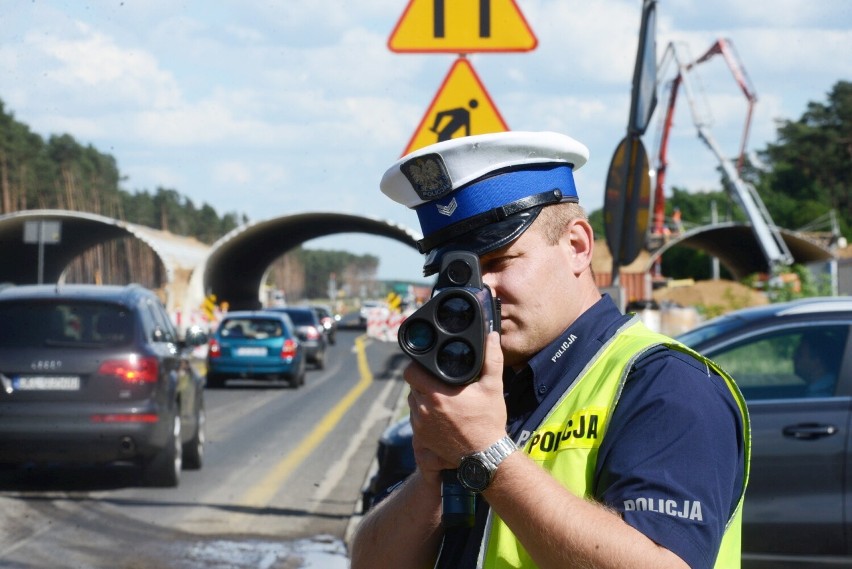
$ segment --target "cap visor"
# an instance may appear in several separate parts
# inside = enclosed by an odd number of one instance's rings
[[[481,256],[510,244],[524,233],[537,217],[543,206],[537,206],[512,215],[500,221],[492,223],[466,233],[429,251],[426,255],[423,268],[423,276],[429,276],[438,272],[440,268],[442,258],[447,252],[462,250],[470,251],[481,257]]]

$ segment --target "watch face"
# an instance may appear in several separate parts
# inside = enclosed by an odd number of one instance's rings
[[[483,491],[488,485],[491,479],[491,472],[482,462],[472,457],[468,457],[462,461],[458,471],[458,477],[461,483],[470,490],[477,492]]]

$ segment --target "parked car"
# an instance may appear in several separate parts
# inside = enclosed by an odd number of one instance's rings
[[[407,478],[417,468],[412,446],[412,439],[413,433],[408,414],[390,424],[382,433],[378,441],[375,462],[377,467],[367,483],[362,489],[361,502],[362,511],[367,512],[372,506],[375,499],[385,494],[391,487]]]
[[[744,564],[748,567],[775,567],[795,561],[807,567],[836,566],[841,562],[852,567],[852,460],[849,436],[852,408],[852,350],[849,343],[852,320],[852,297],[814,298],[741,310],[721,317],[680,336],[680,340],[707,355],[731,373],[747,399],[752,425],[752,470],[745,503],[743,524]]]
[[[321,324],[328,343],[330,345],[334,345],[336,341],[336,333],[340,316],[334,313],[330,307],[323,305],[312,305],[311,308],[316,312]]]
[[[306,363],[305,351],[298,338],[295,327],[287,314],[278,312],[252,311],[236,311],[227,313],[208,342],[207,369],[207,382],[210,387],[223,387],[227,379],[286,379],[292,387],[304,386]]]
[[[752,426],[752,455],[750,480],[743,512],[743,566],[751,568],[852,566],[852,457],[850,433],[852,426],[852,344],[849,337],[852,324],[852,297],[813,298],[744,309],[723,315],[679,336],[679,340],[716,361],[734,377],[747,400]],[[407,417],[388,427],[380,439],[377,452],[378,470],[362,493],[365,509],[373,497],[409,474],[415,469]]]
[[[323,331],[323,327],[316,312],[309,307],[275,307],[265,309],[268,311],[285,313],[289,316],[295,327],[298,338],[305,349],[305,353],[308,363],[312,364],[318,369],[324,369],[327,341]]]
[[[92,464],[132,462],[140,466],[146,482],[158,486],[178,486],[182,468],[195,469],[202,467],[205,438],[204,381],[191,365],[189,349],[206,341],[205,335],[191,334],[182,342],[157,295],[141,286],[54,285],[10,286],[0,291],[0,463],[17,465],[31,463]]]

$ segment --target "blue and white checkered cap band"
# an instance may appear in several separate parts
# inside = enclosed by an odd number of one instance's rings
[[[560,190],[563,199],[578,199],[571,164],[547,164],[527,165],[522,169],[515,169],[496,174],[463,187],[439,199],[424,203],[414,208],[418,216],[424,238],[457,223],[534,195],[553,190]]]

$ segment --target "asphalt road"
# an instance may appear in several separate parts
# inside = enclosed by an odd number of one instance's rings
[[[185,472],[177,489],[146,488],[138,484],[135,470],[123,466],[104,469],[51,467],[0,471],[0,566],[4,569],[39,569],[246,568],[282,569],[347,567],[344,534],[359,509],[359,492],[370,470],[378,436],[392,418],[403,387],[398,371],[405,359],[395,344],[370,341],[356,342],[363,331],[339,331],[337,344],[330,347],[324,371],[309,369],[304,387],[298,389],[255,382],[232,382],[225,388],[206,391],[208,441],[203,469]]]

